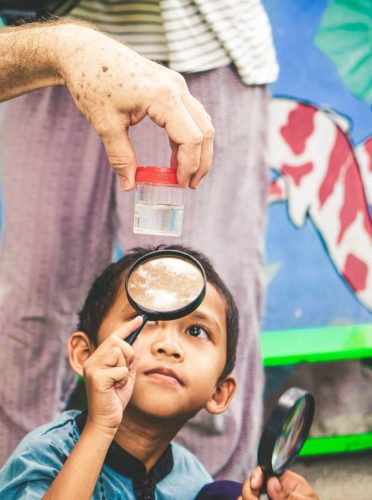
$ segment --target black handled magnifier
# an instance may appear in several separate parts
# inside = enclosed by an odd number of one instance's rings
[[[130,345],[134,342],[147,321],[173,320],[187,315],[196,309],[204,299],[206,291],[206,276],[203,268],[199,261],[187,253],[176,250],[167,249],[151,252],[140,258],[131,266],[126,275],[125,286],[128,300],[134,309],[142,315],[144,319],[141,326],[125,339]]]
[[[309,392],[296,387],[292,387],[283,394],[265,424],[260,439],[257,458],[258,464],[264,472],[265,476],[264,486],[259,493],[265,493],[267,480],[272,476],[279,476],[295,461],[304,443],[308,436],[314,415],[315,403],[313,395]]]

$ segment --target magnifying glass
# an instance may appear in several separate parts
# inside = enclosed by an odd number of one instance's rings
[[[308,436],[314,415],[315,403],[313,395],[309,392],[296,387],[292,387],[283,394],[265,424],[260,439],[257,457],[258,464],[264,472],[265,476],[264,486],[260,493],[265,493],[267,480],[272,476],[279,476],[294,462]]]
[[[206,291],[206,277],[204,269],[197,259],[186,253],[176,250],[167,249],[151,252],[140,258],[131,266],[126,275],[125,286],[128,300],[132,307],[143,316],[143,324],[125,339],[130,345],[134,342],[147,321],[173,320],[185,316],[195,310],[204,299]]]

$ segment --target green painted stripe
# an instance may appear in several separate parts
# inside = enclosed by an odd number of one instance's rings
[[[310,438],[306,441],[300,453],[300,456],[309,456],[344,453],[362,451],[368,450],[372,449],[372,433],[365,433],[361,434],[317,437]]]
[[[267,366],[276,366],[306,362],[309,363],[327,361],[337,361],[351,359],[356,359],[372,357],[372,324],[360,324],[362,325],[331,326],[316,328],[270,331],[262,332],[260,336],[264,365]]]

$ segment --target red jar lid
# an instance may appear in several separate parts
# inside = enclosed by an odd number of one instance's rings
[[[177,185],[176,169],[168,167],[143,166],[139,166],[136,171],[136,178],[135,176],[136,183],[166,184],[171,185]]]

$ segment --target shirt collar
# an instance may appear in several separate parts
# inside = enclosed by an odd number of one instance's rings
[[[105,457],[104,463],[112,469],[124,476],[131,478],[135,482],[145,482],[149,485],[155,485],[169,474],[173,468],[173,459],[172,446],[169,445],[157,462],[152,468],[148,475],[144,465],[142,462],[122,448],[113,440]],[[87,411],[84,411],[75,417],[75,421],[80,433],[81,433],[87,420]]]

